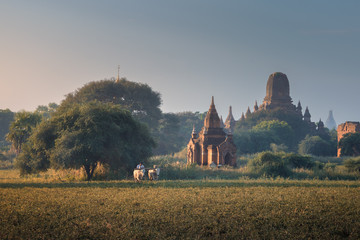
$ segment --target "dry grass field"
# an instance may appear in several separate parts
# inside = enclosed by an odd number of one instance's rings
[[[0,170],[0,239],[360,239],[360,181],[334,181],[267,179],[251,180],[247,179],[231,180],[200,180],[144,182],[137,184],[131,181],[97,181],[88,183],[80,181],[69,182],[55,181],[56,179],[35,178],[21,179],[10,171]]]

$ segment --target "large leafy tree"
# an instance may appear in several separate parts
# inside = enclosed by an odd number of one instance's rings
[[[305,139],[300,142],[298,148],[298,152],[301,154],[306,155],[308,154],[318,156],[334,156],[336,153],[336,148],[332,146],[330,142],[323,139],[319,136],[312,136],[308,135]]]
[[[238,130],[234,136],[234,140],[240,154],[246,154],[260,152],[270,150],[272,144],[282,145],[287,146],[291,146],[292,142],[294,138],[294,132],[290,126],[285,121],[273,120],[269,120],[260,122],[249,130],[242,129]]]
[[[68,94],[65,100],[60,105],[61,110],[65,110],[74,103],[84,103],[95,100],[106,103],[112,103],[121,105],[125,109],[129,110],[134,117],[142,122],[147,124],[152,131],[155,131],[158,125],[158,121],[162,116],[160,108],[161,102],[160,94],[152,90],[151,87],[146,84],[138,83],[129,81],[124,78],[119,80],[121,81],[109,80],[94,81],[85,85],[73,93]]]
[[[158,129],[155,135],[158,145],[154,152],[157,154],[167,154],[181,151],[184,147],[185,148],[190,139],[193,126],[195,126],[196,131],[200,131],[204,123],[204,119],[206,112],[202,114],[198,112],[193,113],[191,112],[181,112],[179,113],[164,113],[162,118],[160,119]]]
[[[341,149],[341,155],[344,156],[359,156],[360,154],[360,133],[348,133],[344,135],[339,142],[339,146]]]
[[[18,165],[22,168],[24,173],[40,170],[45,170],[49,165],[55,168],[84,168],[89,181],[92,177],[94,172],[99,163],[107,165],[112,169],[124,169],[129,171],[140,161],[146,161],[151,154],[152,148],[156,145],[150,135],[147,127],[134,119],[129,111],[122,109],[119,105],[100,103],[95,101],[87,104],[76,104],[72,106],[65,111],[57,112],[50,120],[42,122],[31,137],[27,148],[24,148],[24,153],[20,156]]]
[[[6,137],[7,140],[11,142],[14,149],[17,154],[21,153],[22,146],[27,140],[31,134],[34,127],[40,123],[42,118],[40,114],[23,111],[22,111],[15,114],[15,118],[14,120],[10,125],[9,132]]]
[[[308,123],[302,120],[302,116],[294,112],[284,111],[281,109],[272,109],[274,110],[258,111],[251,114],[245,119],[237,122],[235,129],[234,136],[239,133],[243,131],[248,131],[254,127],[262,122],[267,121],[277,120],[281,122],[283,121],[286,122],[293,131],[292,141],[286,143],[291,150],[296,150],[298,144],[301,140],[305,138],[306,135],[311,133],[311,129]]]

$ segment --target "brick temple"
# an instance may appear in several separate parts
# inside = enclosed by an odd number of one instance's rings
[[[195,163],[202,166],[206,165],[213,166],[228,165],[232,166],[236,166],[236,153],[237,149],[233,141],[231,129],[233,123],[231,118],[227,119],[230,127],[228,130],[224,130],[221,124],[221,121],[216,110],[214,102],[214,98],[212,97],[211,105],[204,120],[204,126],[198,134],[194,127],[191,138],[187,146],[187,163],[191,164]],[[230,112],[231,114],[231,107]]]

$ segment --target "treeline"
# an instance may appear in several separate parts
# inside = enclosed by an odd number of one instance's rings
[[[304,155],[308,154],[318,156],[336,156],[337,146],[337,134],[336,130],[329,131],[327,128],[323,128],[320,123],[315,125],[304,121],[298,113],[289,111],[289,113],[280,109],[273,109],[275,110],[259,111],[247,115],[247,117],[237,122],[234,133],[234,139],[236,146],[237,144],[239,154],[251,154],[270,150],[275,151],[296,152]]]
[[[91,82],[67,95],[60,105],[51,102],[48,106],[40,106],[33,112],[19,112],[15,114],[8,110],[0,111],[1,143],[4,151],[11,142],[12,149],[17,155],[17,166],[21,168],[24,174],[45,170],[50,167],[57,168],[83,168],[87,171],[88,179],[91,179],[94,169],[100,164],[104,164],[116,174],[129,173],[138,161],[146,162],[151,155],[160,155],[173,154],[184,149],[189,141],[194,126],[198,132],[202,128],[206,112],[162,113],[160,106],[162,101],[160,93],[154,91],[146,84],[131,82],[124,78],[118,81],[111,79]],[[238,151],[238,155],[251,154],[271,150],[275,152],[295,152],[303,155],[307,154],[319,156],[335,156],[337,145],[336,132],[323,128],[317,130],[311,125],[303,120],[298,114],[279,110],[259,111],[247,114],[246,118],[237,122],[233,134]],[[352,145],[343,147],[349,155],[355,155],[359,150]],[[343,141],[345,145],[350,143],[355,145],[358,138],[354,140]]]
[[[152,90],[148,85],[129,81],[125,79],[118,81],[111,79],[88,83],[74,92],[67,95],[59,106],[52,103],[47,106],[39,106],[35,112],[22,111],[15,114],[6,135],[6,140],[11,143],[11,148],[16,154],[16,166],[20,168],[22,174],[35,173],[39,171],[45,171],[49,168],[83,168],[86,172],[88,181],[92,178],[94,171],[99,165],[103,165],[115,174],[122,175],[128,175],[136,164],[141,161],[146,163],[148,158],[153,154],[165,154],[174,153],[185,147],[190,135],[193,125],[201,129],[204,114],[187,112],[175,114],[171,113],[162,113],[160,109],[161,100],[160,94]]]

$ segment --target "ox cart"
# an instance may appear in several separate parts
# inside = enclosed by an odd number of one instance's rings
[[[148,172],[148,178],[150,181],[154,180],[158,180],[160,172],[160,168],[155,165],[154,164],[153,168],[149,168],[137,169],[139,168],[134,169],[133,173],[134,179],[135,182],[139,182],[145,179],[146,173],[147,170]]]

